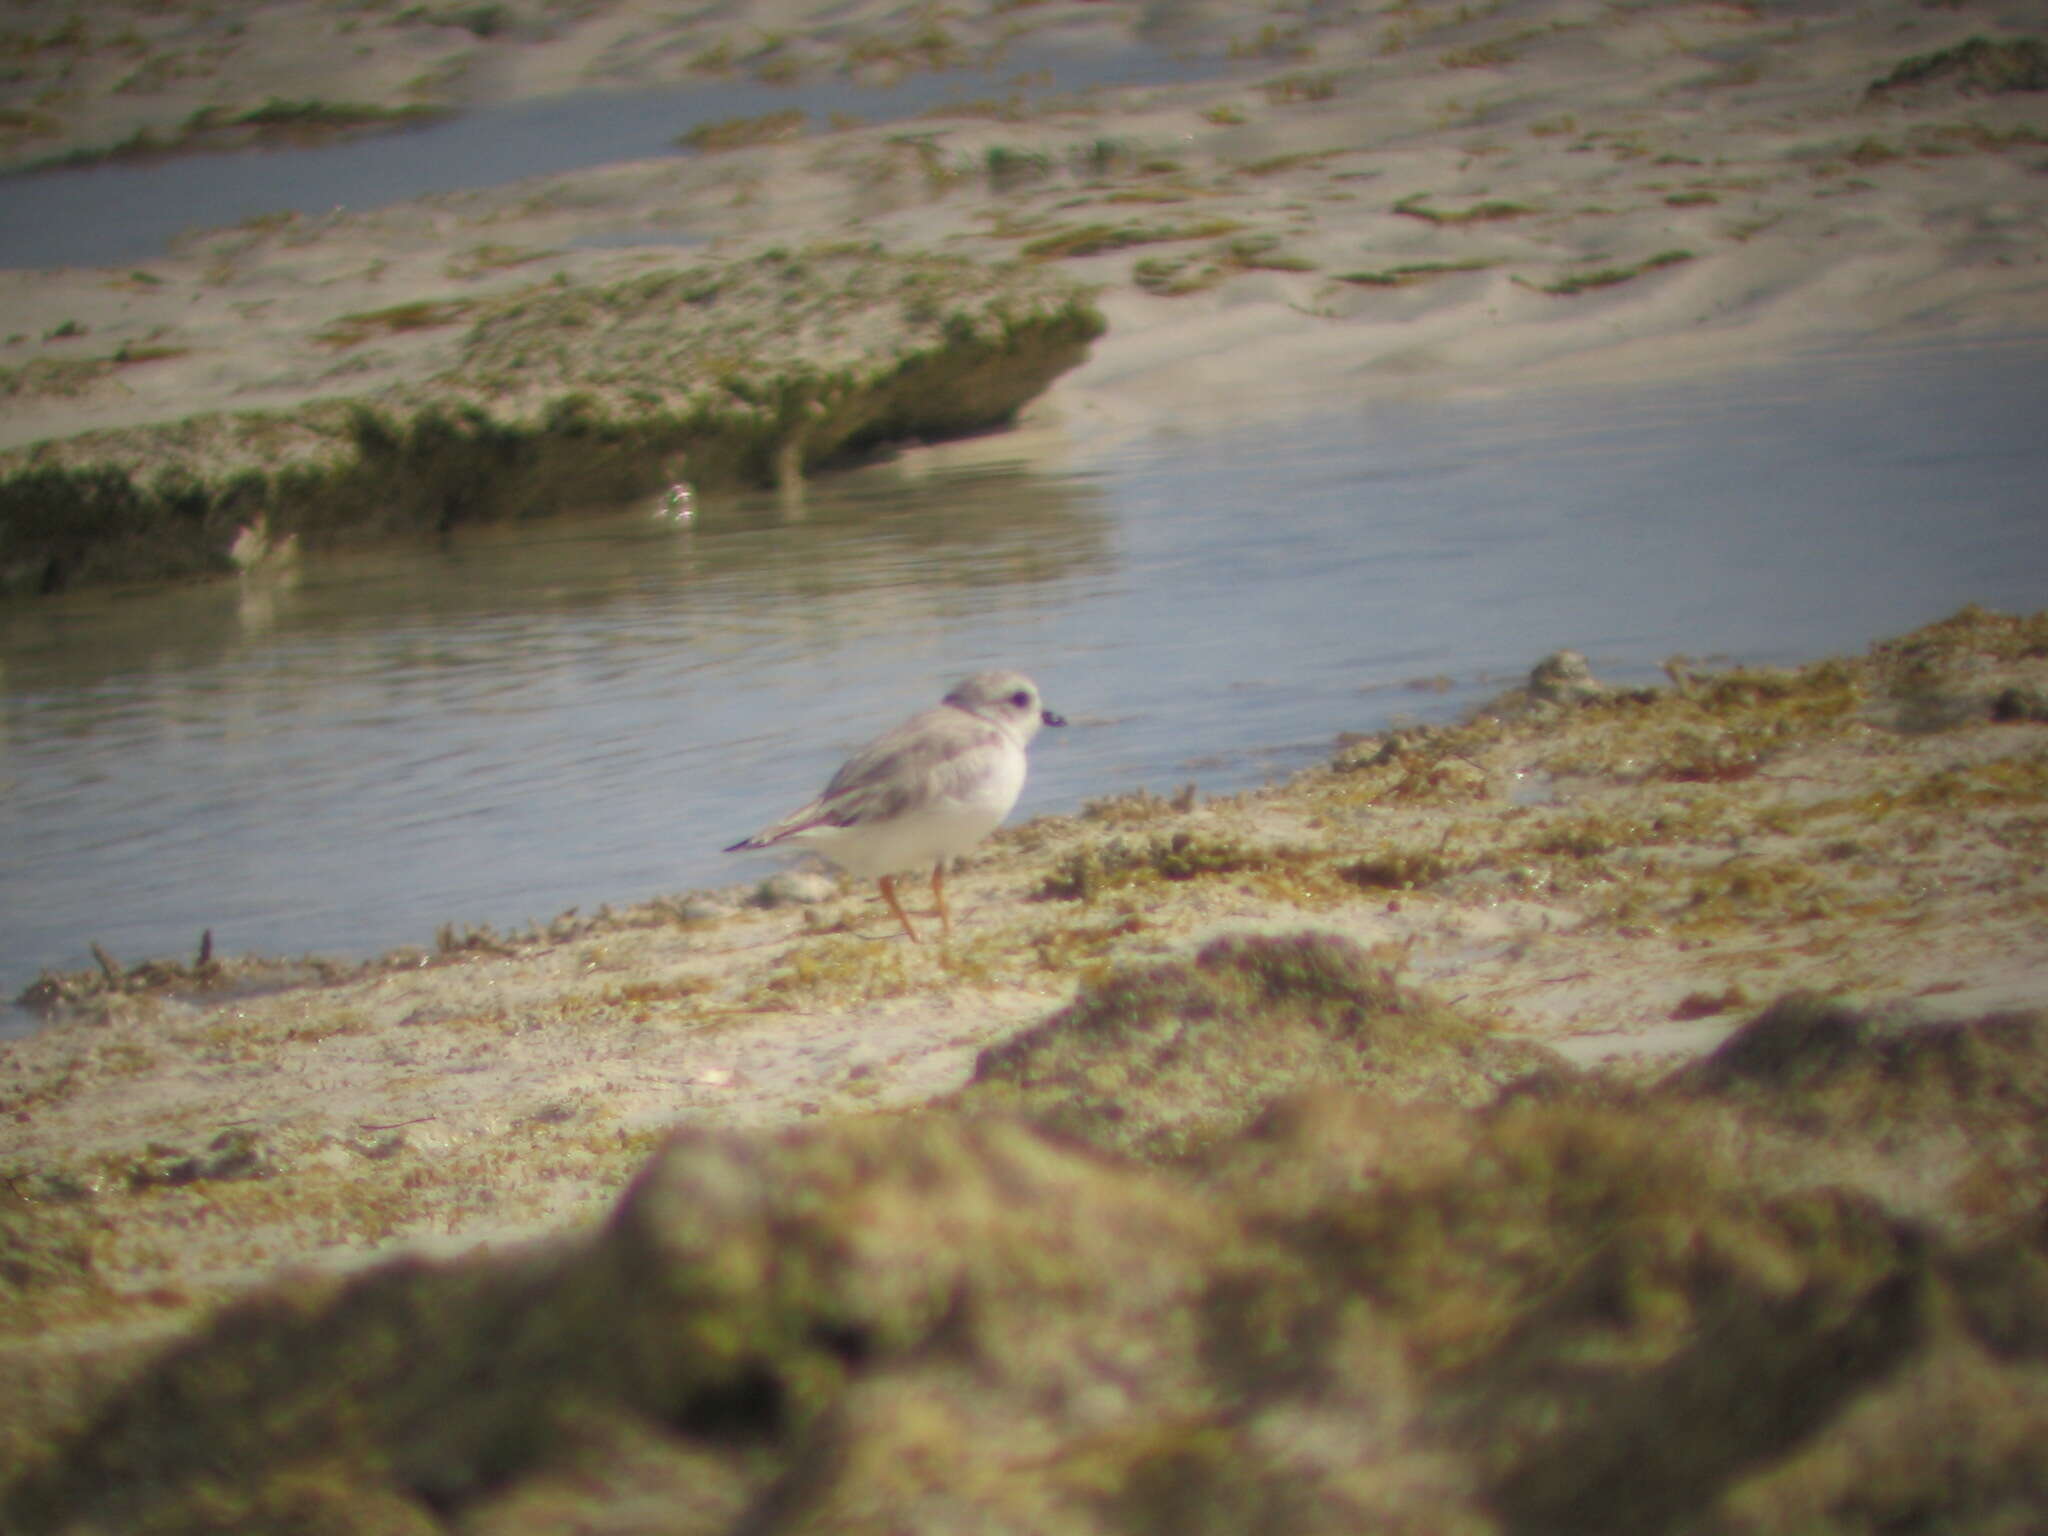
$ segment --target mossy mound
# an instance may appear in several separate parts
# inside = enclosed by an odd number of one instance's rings
[[[1966,95],[2048,90],[2048,43],[2029,36],[1994,40],[1978,34],[1956,46],[1909,58],[1867,88],[1872,98],[1930,87],[1946,87]]]
[[[1750,1129],[1755,1166],[1788,1183],[1814,1176],[1824,1157],[1835,1176],[1875,1192],[1956,1233],[1992,1231],[2048,1201],[2048,1017],[2036,1011],[1993,1014],[1967,1022],[1920,1022],[1895,1010],[1868,1010],[1816,995],[1795,994],[1776,1001],[1708,1057],[1674,1074],[1667,1090],[1696,1104],[1730,1107]]]
[[[1126,1423],[1131,1391],[1159,1424],[1203,1409],[1197,1314],[1218,1254],[1241,1241],[1233,1217],[1139,1169],[1115,1167],[1014,1124],[933,1119],[853,1123],[812,1135],[682,1137],[648,1167],[596,1241],[513,1261],[391,1265],[350,1285],[287,1287],[224,1313],[206,1332],[164,1356],[82,1436],[7,1496],[0,1517],[6,1530],[511,1531],[619,1528],[589,1521],[628,1502],[657,1500],[664,1531],[724,1530],[750,1506],[789,1527],[860,1528],[861,1513],[904,1508],[956,1513],[1024,1498],[1038,1478],[1015,1470],[954,1483],[991,1442],[1056,1449],[1077,1422]]]
[[[89,1222],[50,1198],[35,1199],[9,1181],[0,1190],[0,1297],[18,1299],[47,1286],[90,1284],[94,1275]]]
[[[2048,1129],[2048,1018],[2029,1012],[1993,1015],[1967,1023],[1921,1023],[1904,1016],[1864,1010],[1814,994],[1794,994],[1776,1002],[1676,1080],[1686,1092],[1733,1102],[1828,1129],[1853,1129],[1878,1136],[1909,1123],[1954,1121],[1959,1117],[1980,1125],[1994,1121]]]
[[[436,1265],[404,1260],[345,1283],[296,1281],[234,1306],[140,1371],[0,1495],[0,1526],[11,1532],[409,1533],[987,1531],[1054,1533],[1393,1530],[1460,1533],[2018,1531],[2040,1510],[2048,1415],[2048,1212],[2033,1211],[1987,1241],[1961,1245],[1844,1191],[1759,1187],[1734,1155],[1739,1112],[1671,1088],[1628,1094],[1555,1080],[1474,1110],[1325,1087],[1275,1103],[1250,1130],[1166,1171],[1102,1153],[1010,1118],[931,1112],[772,1134],[685,1134],[655,1157],[602,1231],[572,1246]],[[1214,960],[1269,987],[1291,974],[1311,1014],[1360,989],[1345,960],[1312,945]]]
[[[1825,1189],[1773,1195],[1747,1181],[1721,1147],[1726,1124],[1653,1099],[1625,1103],[1575,1091],[1547,1100],[1518,1095],[1479,1115],[1396,1108],[1366,1098],[1327,1093],[1278,1108],[1254,1133],[1213,1159],[1211,1178],[1310,1265],[1332,1319],[1365,1300],[1396,1329],[1431,1390],[1430,1422],[1459,1450],[1502,1530],[1647,1532],[1684,1528],[1750,1465],[1783,1453],[1928,1340],[1918,1242],[1871,1202]],[[1299,1334],[1300,1363],[1313,1358],[1317,1329]]]
[[[1245,1127],[1278,1095],[1326,1082],[1370,1087],[1393,1098],[1468,1104],[1488,1101],[1506,1081],[1561,1067],[1554,1053],[1532,1043],[1509,1041],[1396,981],[1349,940],[1306,932],[1286,937],[1230,937],[1210,943],[1194,960],[1117,974],[1032,1030],[984,1053],[959,1101],[964,1107],[1011,1112],[1102,1147],[1153,1159],[1171,1158]]]
[[[992,267],[934,257],[895,257],[863,246],[696,265],[595,288],[547,283],[470,307],[455,363],[433,377],[364,397],[321,399],[289,411],[216,413],[132,428],[99,430],[0,453],[0,591],[46,591],[77,584],[227,570],[237,526],[264,518],[273,537],[297,536],[312,549],[353,540],[618,503],[682,475],[700,489],[774,484],[903,438],[942,438],[997,427],[1083,355],[1104,324],[1080,287],[1024,266]],[[347,337],[380,317],[351,315]]]

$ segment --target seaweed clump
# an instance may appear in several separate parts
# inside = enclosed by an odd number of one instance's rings
[[[1948,86],[1965,95],[2048,90],[2048,44],[2030,36],[1995,40],[1976,34],[1957,46],[1907,58],[1866,90],[1867,97],[1880,98],[1896,92],[1934,86]]]
[[[0,1496],[0,1527],[23,1536],[108,1530],[530,1533],[653,1528],[684,1532],[1026,1530],[1060,1536],[1162,1530],[1771,1533],[2026,1530],[2048,1473],[2038,1376],[2048,1343],[2048,1208],[2034,1207],[1977,1241],[1903,1219],[1874,1196],[1813,1180],[1789,1188],[1751,1178],[1741,1152],[1751,1110],[1679,1082],[1628,1092],[1552,1071],[1482,1101],[1471,1077],[1389,1074],[1390,1092],[1302,1086],[1170,1167],[1150,1166],[987,1109],[999,1059],[952,1108],[767,1132],[684,1132],[654,1156],[600,1232],[559,1246],[438,1263],[406,1258],[345,1281],[296,1278],[241,1301],[108,1388],[91,1419],[31,1446]],[[1220,943],[1196,967],[1113,983],[1085,1002],[1104,1089],[1117,1040],[1159,1080],[1174,1007],[1281,1043],[1305,1030],[1471,1045],[1451,1020],[1402,1009],[1355,951],[1310,936]],[[1757,1084],[1847,1072],[1879,1034],[1788,1008],[1708,1077]],[[1877,1076],[1873,1093],[1903,1093],[1931,1121],[1984,1095],[1956,1074]],[[2008,1039],[1999,1059],[2038,1078],[2044,1050],[2038,1030]]]
[[[33,1189],[15,1176],[0,1177],[0,1296],[15,1304],[43,1288],[89,1283],[95,1274],[89,1227],[59,1196],[71,1193],[67,1190]]]
[[[1171,1159],[1248,1125],[1274,1097],[1321,1082],[1366,1086],[1398,1099],[1424,1097],[1455,1103],[1484,1102],[1509,1081],[1561,1066],[1543,1046],[1493,1037],[1482,1025],[1395,981],[1356,945],[1335,935],[1305,934],[1219,938],[1193,960],[1120,972],[1028,1032],[983,1053],[959,1104],[1020,1114],[1063,1134],[1151,1160]]]
[[[1854,1133],[1884,1144],[1903,1144],[1932,1130],[1965,1130],[1972,1155],[2034,1168],[2034,1194],[2048,1195],[2048,1097],[2048,1014],[2022,1011],[1991,1014],[1969,1022],[1918,1020],[1907,1014],[1858,1007],[1839,999],[1802,991],[1779,999],[1674,1080],[1674,1087],[1687,1095],[1729,1104],[1812,1131]]]
[[[1118,836],[1099,846],[1085,846],[1060,858],[1034,894],[1038,900],[1093,901],[1106,894],[1157,881],[1179,882],[1301,865],[1305,856],[1282,849],[1252,848],[1231,837],[1182,830],[1134,843]]]

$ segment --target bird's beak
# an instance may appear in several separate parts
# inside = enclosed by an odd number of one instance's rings
[[[1064,717],[1050,710],[1043,710],[1041,716],[1044,726],[1064,727],[1067,723]]]

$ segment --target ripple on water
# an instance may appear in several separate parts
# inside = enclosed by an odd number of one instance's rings
[[[1238,789],[1317,760],[1340,731],[1454,716],[1568,645],[1610,681],[1652,682],[1669,654],[1778,662],[1855,649],[1973,602],[2020,611],[2048,602],[2048,441],[2037,431],[2048,346],[1813,362],[1781,374],[1609,397],[1397,408],[1125,453],[1058,475],[1005,466],[935,473],[922,455],[815,486],[797,515],[771,498],[708,501],[686,529],[655,521],[648,505],[537,526],[467,530],[446,544],[306,559],[298,581],[255,606],[233,579],[155,592],[84,593],[0,609],[0,985],[13,994],[43,965],[80,967],[94,938],[123,960],[186,953],[208,926],[224,951],[365,953],[429,939],[442,922],[508,924],[763,873],[714,850],[816,789],[848,749],[984,664],[1024,665],[1076,726],[1039,747],[1020,815],[1135,787]]]

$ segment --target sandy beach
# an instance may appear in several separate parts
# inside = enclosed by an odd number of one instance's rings
[[[400,1443],[449,1476],[473,1454],[407,1427],[419,1390],[458,1447],[469,1415],[525,1424],[555,1366],[535,1360],[532,1398],[434,1386],[498,1356],[495,1293],[581,1363],[658,1322],[628,1322],[667,1289],[635,1285],[587,1340],[571,1297],[617,1273],[657,1197],[660,1230],[699,1233],[671,1262],[682,1292],[741,1261],[811,1282],[729,1281],[747,1318],[866,1317],[868,1286],[925,1288],[956,1259],[990,1267],[968,1284],[1014,1355],[978,1365],[977,1418],[870,1494],[895,1519],[963,1479],[999,1478],[969,1503],[1004,1529],[1090,1529],[1014,1507],[1049,1454],[1069,1495],[1096,1475],[1064,1464],[1106,1420],[1166,1432],[1177,1376],[1107,1361],[1160,1323],[1131,1273],[1193,1257],[1305,1305],[1299,1272],[1231,1224],[1335,1219],[1358,1201],[1442,1200],[1450,1242],[1474,1284],[1505,1286],[1538,1243],[1570,1297],[1581,1244],[1759,1243],[1765,1317],[1842,1263],[1836,1231],[1782,1202],[1858,1202],[2012,1307],[2026,1308],[2041,1179],[2044,763],[2048,646],[2041,622],[1967,613],[1853,660],[1611,691],[1563,666],[1468,725],[1366,738],[1284,787],[1200,803],[1127,795],[1007,830],[951,881],[957,935],[912,947],[869,890],[766,908],[710,892],[512,933],[451,932],[441,947],[297,981],[253,961],[135,976],[113,993],[90,975],[52,1023],[0,1056],[0,1168],[6,1169],[8,1457],[42,1469],[8,1508],[21,1530],[90,1530],[141,1518],[198,1531],[228,1508],[245,1529],[288,1529],[306,1513],[297,1425],[367,1401],[319,1461],[320,1505],[342,1530],[383,1530],[384,1481],[363,1471]],[[569,1516],[627,1531],[645,1478],[691,1530],[720,1530],[837,1451],[797,1417],[765,1470],[684,1437],[657,1453],[631,1417],[568,1434],[453,1529],[523,1533]],[[1410,1454],[1452,1458],[1425,1480],[1375,1494],[1420,1519],[1478,1518],[1503,1493],[1423,1425],[1442,1392],[1474,1391],[1465,1350],[1508,1348],[1549,1289],[1476,1299],[1488,1321],[1387,1303],[1419,1360]],[[1858,1430],[1867,1367],[1803,1312],[1772,1322],[1752,1363],[1713,1326],[1701,1338],[1654,1308],[1628,1324],[1654,1364],[1682,1349],[1746,1378],[1792,1350],[1826,1351],[1831,1456],[1890,1461],[1898,1442]],[[1872,1406],[1915,1444],[1973,1443],[2037,1368],[1975,1361],[1980,1343],[1895,1322],[1881,1336],[1965,1393]],[[1497,1216],[1454,1215],[1469,1198],[1655,1205],[1585,1230],[1550,1214],[1495,1254]],[[868,1409],[857,1363],[842,1406],[881,1452],[952,1396],[942,1383]],[[1794,1515],[1839,1486],[1767,1435],[1752,1447]],[[1639,1435],[1638,1360],[1620,1356],[1600,1412]],[[1014,1438],[1042,1371],[1058,1368],[1081,1394]],[[1680,1267],[1666,1306],[1727,1307],[1716,1272]],[[248,1440],[226,1486],[178,1445]],[[1878,1327],[1884,1265],[1834,1304]],[[1341,1478],[1386,1476],[1383,1452],[1346,1438]],[[2025,1510],[2029,1456],[1979,1477]],[[1566,1500],[1627,1506],[1598,1461]],[[1226,1414],[1266,1398],[1228,1374],[1203,1388]],[[408,1362],[336,1396],[353,1355]],[[1937,1459],[1898,1496],[1925,1499],[1955,1471]],[[1291,1479],[1237,1448],[1228,1479]],[[1238,1001],[1231,965],[1283,967]],[[1727,1201],[1765,1226],[1738,1239],[1716,1224]],[[1479,1196],[1470,1182],[1501,1166],[1521,1193]],[[1174,1229],[1184,1199],[1223,1227]],[[1022,1320],[1051,1305],[1074,1338]],[[1323,1404],[1336,1434],[1364,1409]]]
[[[1139,793],[1006,830],[955,879],[962,931],[952,944],[907,945],[871,887],[813,880],[812,901],[773,901],[744,886],[546,924],[515,936],[458,928],[441,943],[293,986],[294,966],[225,960],[215,986],[256,994],[215,1002],[183,965],[110,996],[95,972],[74,978],[79,996],[36,1036],[8,1043],[3,1157],[41,1186],[140,1200],[95,1243],[95,1268],[152,1307],[249,1282],[287,1256],[353,1266],[402,1246],[452,1252],[593,1217],[661,1134],[679,1125],[786,1127],[823,1115],[909,1110],[959,1088],[981,1053],[1124,965],[1186,953],[1221,935],[1315,930],[1341,936],[1505,1034],[1540,1042],[1576,1065],[1645,1080],[1710,1051],[1772,997],[1809,989],[1949,1020],[2040,1006],[2048,954],[2033,828],[2042,812],[2040,724],[1992,718],[2000,694],[2039,701],[2048,685],[2040,621],[1966,615],[1854,663],[1824,662],[1798,673],[1738,673],[1644,696],[1590,689],[1583,709],[1508,697],[1505,713],[1463,728],[1371,737],[1287,786],[1187,805]],[[249,1186],[262,1211],[188,1232],[179,1170],[222,1160],[292,1180]]]
[[[1968,612],[1855,657],[1622,690],[1554,671],[1461,726],[1375,735],[1283,786],[1210,801],[1121,794],[1003,831],[956,876],[954,942],[907,945],[866,890],[779,904],[736,886],[306,974],[232,957],[53,986],[47,1027],[0,1050],[0,1398],[0,1508],[21,1531],[964,1529],[1866,1530],[1940,1496],[1941,1476],[1982,1495],[1970,1530],[2022,1530],[2041,1493],[2040,1297],[2048,637],[2041,618]],[[194,153],[287,130],[246,114],[279,100],[433,112],[712,78],[768,82],[986,65],[987,97],[914,122],[734,122],[677,154],[372,209],[250,220],[132,265],[0,272],[0,448],[407,386],[452,366],[470,314],[541,285],[629,282],[694,259],[859,248],[1052,270],[1088,287],[1108,330],[1025,409],[1001,448],[1054,464],[1139,437],[1375,401],[1681,378],[1823,351],[2048,334],[2048,48],[1967,7],[1518,4],[1297,11],[1125,5],[558,7],[509,1],[430,16],[285,3],[77,22],[57,3],[15,9],[17,74],[0,97],[7,164],[81,153]],[[1074,55],[1154,48],[1212,60],[1187,80],[1018,106],[1001,62],[1053,42]],[[1631,1427],[1665,1412],[1733,1423],[1763,1400],[1790,1407],[1689,1460]],[[359,1415],[278,1363],[368,1341]],[[574,1405],[544,1429],[477,1383],[505,1360]],[[1414,1268],[1367,1275],[1365,1253],[1425,1252],[1424,1230],[1519,1233]],[[1233,991],[1270,964],[1347,1012]],[[617,1399],[562,1362],[633,1347]],[[1407,1019],[1429,1048],[1361,1033],[1360,1017]],[[1158,1022],[1244,1019],[1236,1045]]]
[[[183,237],[169,256],[116,269],[0,273],[0,359],[12,385],[2,445],[213,409],[273,409],[433,371],[471,304],[543,281],[601,281],[678,263],[678,244],[710,256],[866,241],[885,249],[1044,264],[1098,288],[1110,336],[1024,415],[1052,454],[1112,436],[1349,398],[1542,388],[1768,362],[1800,349],[2026,334],[2048,326],[2039,42],[1991,32],[2006,54],[1953,53],[1987,28],[1966,11],[1816,6],[1615,7],[1545,3],[1258,17],[1225,6],[1064,5],[834,8],[827,25],[773,5],[675,20],[651,3],[583,7],[573,20],[494,4],[495,23],[426,25],[290,5],[256,6],[247,25],[171,11],[134,19],[121,36],[40,45],[12,91],[14,164],[180,138],[193,118],[306,99],[303,60],[320,48],[320,102],[445,109],[679,82],[859,77],[980,64],[984,92],[910,123],[811,122],[764,87],[762,115],[700,128],[689,151],[374,209],[276,216]],[[1017,104],[1002,60],[1054,42],[1073,55],[1140,49],[1189,55],[1192,81]],[[1886,86],[1903,63],[1944,53],[1946,63]],[[229,143],[323,130],[240,128]]]

